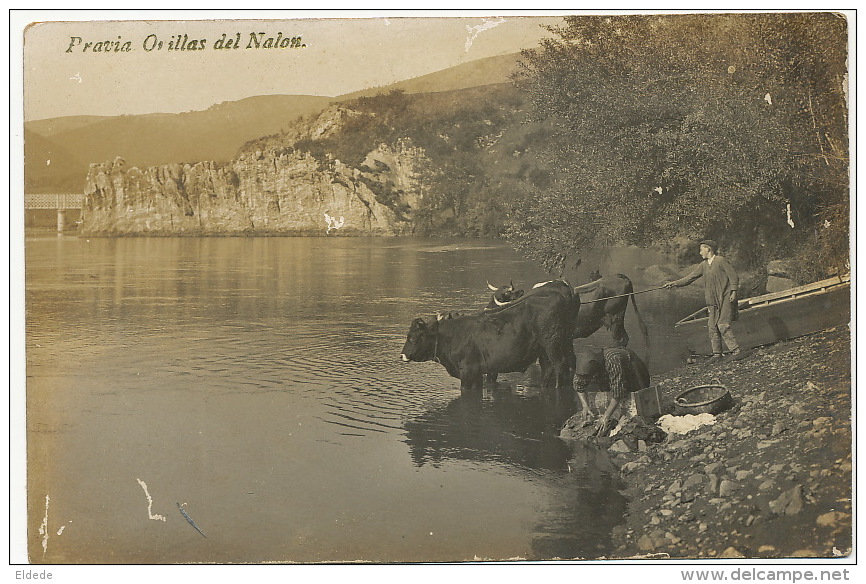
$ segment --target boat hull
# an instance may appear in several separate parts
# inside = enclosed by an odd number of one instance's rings
[[[850,324],[850,281],[842,282],[804,295],[781,296],[777,293],[740,302],[739,319],[733,323],[732,329],[741,348],[748,349],[796,337],[841,325]],[[691,318],[677,322],[675,330],[692,355],[712,354],[707,329],[708,318]],[[761,298],[769,298],[762,303]]]

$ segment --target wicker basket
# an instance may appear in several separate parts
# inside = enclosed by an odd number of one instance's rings
[[[708,413],[715,415],[733,406],[733,398],[725,386],[720,384],[712,384],[693,387],[677,395],[674,401],[680,415]]]

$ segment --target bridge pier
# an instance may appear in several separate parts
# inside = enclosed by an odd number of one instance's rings
[[[58,234],[62,234],[66,228],[65,215],[67,210],[78,210],[82,209],[85,195],[77,193],[45,194],[39,193],[29,194],[25,193],[24,198],[24,207],[25,211],[34,210],[55,210],[57,214],[56,226]],[[47,216],[43,220],[47,220]]]

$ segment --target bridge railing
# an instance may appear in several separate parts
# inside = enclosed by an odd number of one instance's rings
[[[62,194],[25,194],[25,210],[38,209],[52,209],[56,210],[75,209],[81,209],[84,201],[84,195],[76,193],[64,193]]]

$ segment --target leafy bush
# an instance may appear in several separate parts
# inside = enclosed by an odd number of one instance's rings
[[[533,119],[550,121],[555,130],[543,147],[556,174],[509,229],[509,238],[529,256],[543,259],[549,267],[586,247],[617,244],[660,245],[679,235],[696,239],[711,237],[735,250],[741,260],[754,266],[810,237],[822,209],[847,207],[847,123],[845,97],[846,22],[834,14],[788,14],[641,16],[570,16],[538,50],[524,51],[524,67],[514,80],[531,98]],[[789,228],[788,206],[793,209],[795,229]]]

